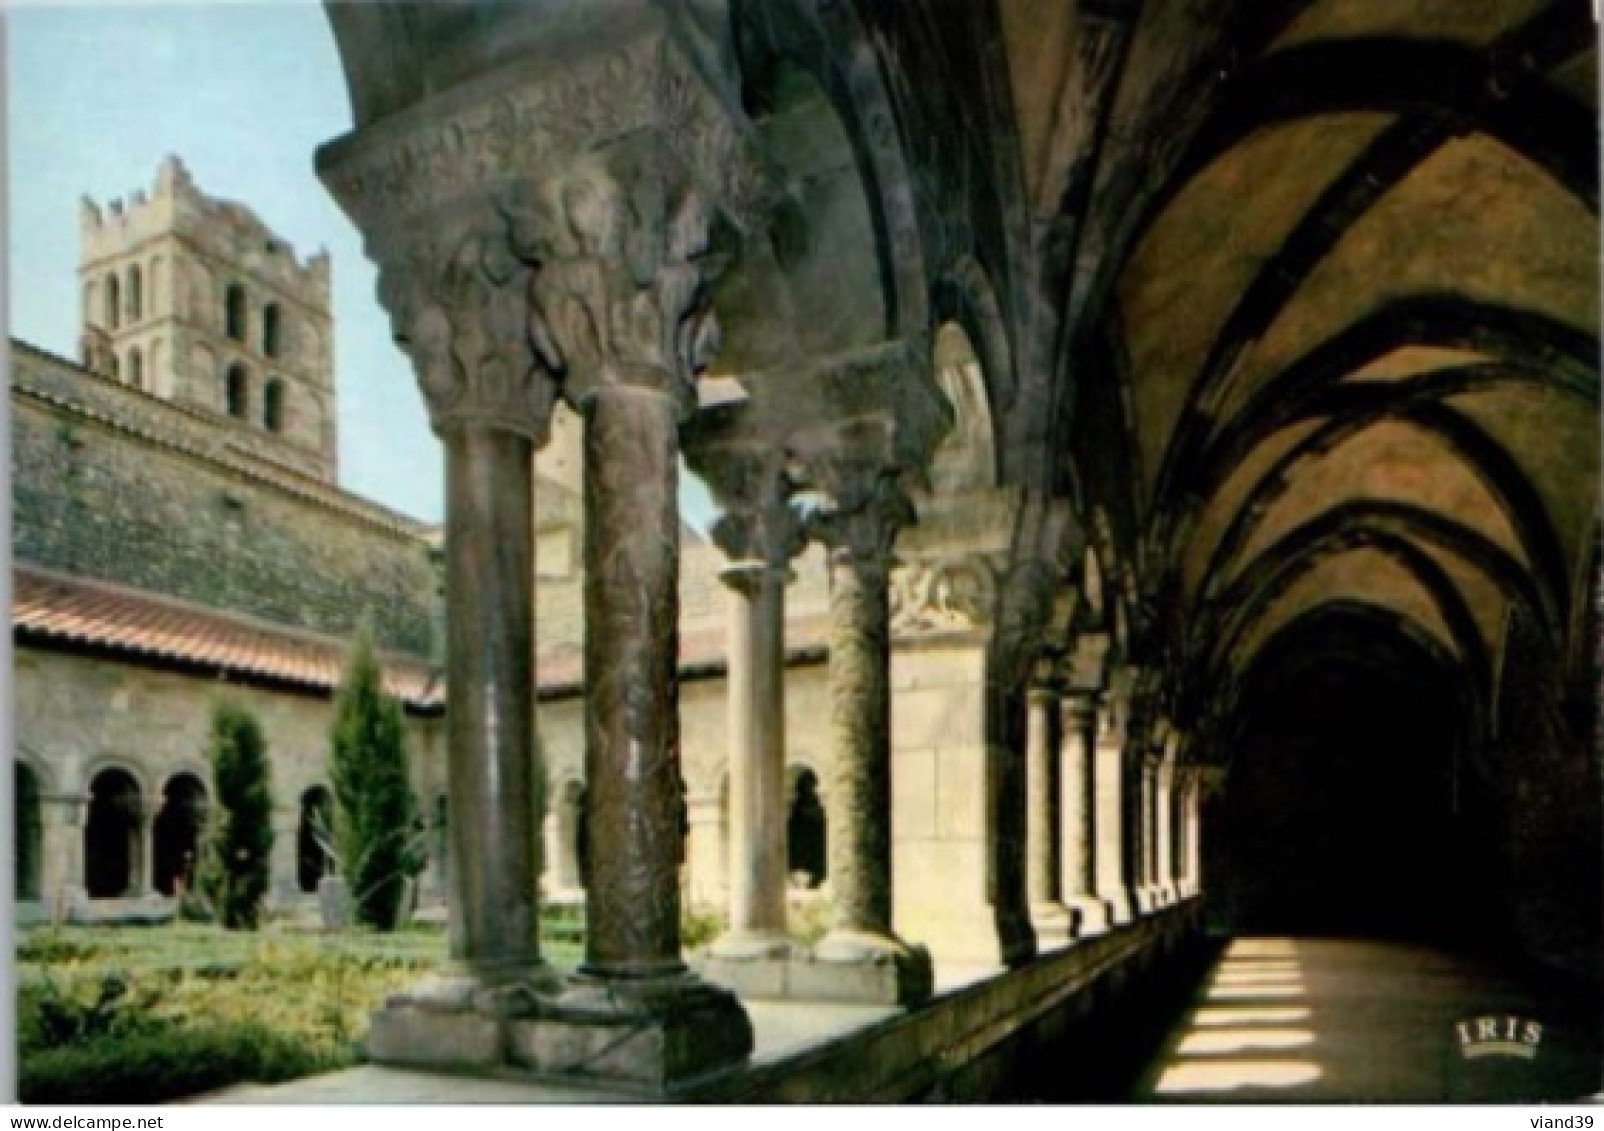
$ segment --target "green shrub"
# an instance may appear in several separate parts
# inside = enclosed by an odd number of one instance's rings
[[[289,1034],[278,1033],[251,1022],[189,1028],[164,1023],[133,1035],[116,1035],[22,1057],[18,1092],[23,1103],[157,1103],[244,1082],[274,1083],[354,1063],[354,1051],[332,1054]]]
[[[64,937],[58,930],[36,931],[25,937],[17,944],[15,953],[17,962],[46,964],[85,961],[98,957],[100,950],[94,944],[81,942]]]
[[[684,950],[696,950],[708,945],[724,933],[726,926],[725,918],[717,912],[708,909],[687,907],[681,915],[681,945]]]
[[[109,1038],[130,1038],[149,1031],[154,1023],[148,1009],[155,999],[153,990],[132,995],[130,977],[121,971],[104,971],[96,978],[60,981],[50,977],[19,991],[19,1048],[43,1051]]]
[[[209,750],[217,791],[217,816],[210,838],[200,881],[221,923],[229,929],[255,929],[259,922],[262,900],[268,890],[273,839],[272,818],[271,771],[260,726],[247,710],[223,701],[214,709]]]
[[[423,836],[409,779],[400,702],[383,692],[380,669],[369,632],[362,630],[355,641],[337,703],[329,770],[335,793],[338,854],[357,922],[381,930],[394,930],[400,919],[408,880],[421,872]]]

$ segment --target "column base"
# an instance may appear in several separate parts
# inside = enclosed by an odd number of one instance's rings
[[[893,936],[846,930],[831,930],[812,952],[789,963],[787,974],[792,997],[818,1000],[911,1006],[928,1000],[933,991],[933,965],[929,951],[921,946],[910,946]]]
[[[1066,903],[1077,915],[1077,936],[1081,938],[1092,937],[1106,933],[1115,924],[1114,911],[1107,901],[1095,896],[1071,896]]]
[[[783,959],[792,952],[795,946],[783,932],[770,930],[733,929],[720,936],[708,949],[707,954],[710,959],[719,959],[737,962],[746,962],[756,959]]]
[[[374,1063],[419,1068],[484,1070],[503,1064],[504,1030],[509,1018],[534,1015],[559,994],[563,984],[559,973],[541,962],[457,964],[399,994],[391,995],[373,1017],[365,1044],[368,1059]]]
[[[1179,897],[1176,887],[1171,883],[1160,884],[1157,890],[1157,898],[1160,907],[1167,907],[1176,903]]]
[[[733,993],[688,974],[682,977],[634,984],[614,979],[595,979],[576,974],[547,1015],[508,1022],[507,1052],[512,1065],[545,1077],[618,1087],[653,1094],[662,1094],[688,1082],[744,1062],[753,1049],[753,1033],[749,1018]]]
[[[531,980],[490,984],[472,974],[450,973],[389,1000],[373,1019],[366,1046],[369,1059],[375,1063],[432,1070],[526,1074],[555,1081],[578,1082],[644,1094],[663,1094],[679,1085],[744,1061],[754,1047],[751,1023],[733,993],[690,976],[636,984],[577,975],[564,980],[542,965]]]
[[[1111,890],[1099,890],[1098,897],[1109,909],[1110,922],[1112,926],[1122,926],[1130,923],[1136,918],[1134,894],[1129,888],[1118,887]]]
[[[1160,908],[1158,890],[1156,886],[1144,885],[1135,889],[1134,896],[1135,911],[1140,915],[1149,915]]]
[[[1029,916],[1036,938],[1038,951],[1064,948],[1080,934],[1080,917],[1074,909],[1062,903],[1054,901],[1030,906]]]

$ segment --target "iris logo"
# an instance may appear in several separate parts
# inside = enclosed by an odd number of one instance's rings
[[[1476,1059],[1486,1057],[1515,1057],[1529,1060],[1535,1058],[1542,1036],[1542,1027],[1539,1022],[1512,1015],[1480,1017],[1459,1021],[1456,1028],[1460,1053],[1466,1059]]]

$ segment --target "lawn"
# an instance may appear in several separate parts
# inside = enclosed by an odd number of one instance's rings
[[[229,932],[213,926],[179,924],[153,927],[35,929],[16,935],[21,1098],[26,1102],[153,1102],[190,1095],[243,1081],[272,1082],[348,1066],[361,1060],[360,1040],[370,1014],[387,995],[419,980],[447,957],[444,929],[419,927],[387,935],[358,931],[324,933],[267,926],[258,932]],[[542,942],[547,958],[562,966],[579,960],[579,945],[570,931]]]

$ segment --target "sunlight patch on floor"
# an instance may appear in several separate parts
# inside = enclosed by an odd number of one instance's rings
[[[1316,1034],[1305,1025],[1312,1015],[1309,1006],[1293,1004],[1306,996],[1296,941],[1280,939],[1243,939],[1232,943],[1204,989],[1204,1000],[1172,1054],[1174,1059],[1154,1085],[1154,1095],[1169,1097],[1231,1092],[1241,1088],[1293,1088],[1319,1081],[1323,1069],[1313,1060],[1272,1055],[1284,1051],[1306,1049],[1316,1044]]]

